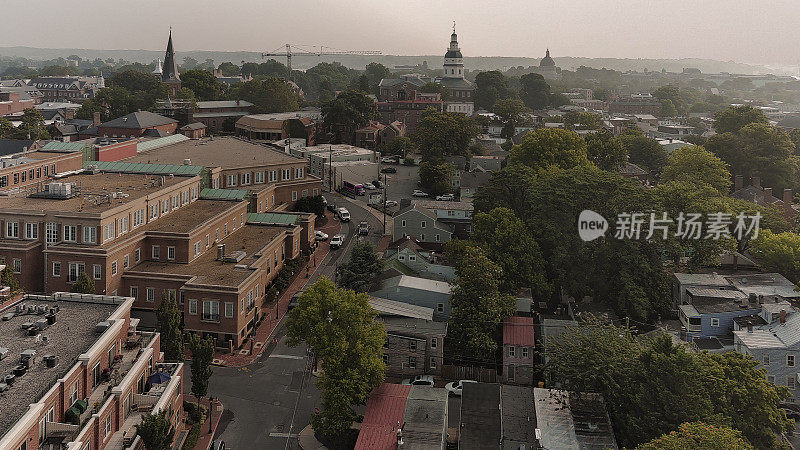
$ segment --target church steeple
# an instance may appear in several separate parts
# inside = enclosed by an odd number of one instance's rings
[[[167,46],[165,54],[163,67],[161,77],[163,82],[171,82],[180,81],[177,62],[175,58],[172,38],[171,27]]]

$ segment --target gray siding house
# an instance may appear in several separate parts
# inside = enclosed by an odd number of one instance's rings
[[[399,239],[410,235],[420,242],[433,243],[444,243],[450,241],[454,230],[450,225],[438,221],[436,215],[432,211],[419,207],[414,203],[402,209],[394,218],[393,234],[395,239]]]
[[[437,321],[447,321],[450,314],[450,306],[451,288],[450,283],[405,275],[400,275],[382,281],[379,289],[370,293],[371,296],[392,300],[433,309],[433,318]]]

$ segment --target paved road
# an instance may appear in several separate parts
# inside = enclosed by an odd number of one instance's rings
[[[388,174],[387,191],[387,199],[396,201],[399,203],[401,199],[410,198],[412,193],[415,189],[419,189],[418,182],[418,166],[392,165],[397,169],[397,173],[393,174]]]
[[[315,408],[319,406],[319,392],[314,385],[315,378],[310,375],[305,345],[292,349],[285,344],[285,329],[281,326],[278,331],[279,343],[270,354],[264,353],[251,364],[241,368],[214,367],[208,394],[219,398],[226,408],[215,438],[225,441],[227,447],[234,450],[257,449],[298,449],[296,434],[308,424]],[[309,279],[311,283],[323,275],[333,279],[336,267],[341,261],[346,261],[352,251],[353,244],[358,237],[356,230],[360,221],[367,220],[371,227],[370,233],[366,238],[376,244],[382,233],[382,223],[366,209],[337,194],[325,193],[327,199],[347,208],[351,214],[351,222],[343,224],[342,232],[347,235],[344,247],[329,253],[321,263],[319,270]],[[187,393],[191,390],[191,370],[187,363],[184,388]]]

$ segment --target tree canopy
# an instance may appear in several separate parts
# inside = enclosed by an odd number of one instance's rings
[[[141,423],[135,425],[137,434],[140,436],[147,450],[170,450],[172,447],[172,441],[174,437],[174,432],[165,408],[155,414],[146,413],[142,416]]]
[[[670,156],[661,176],[660,182],[680,181],[698,184],[708,184],[718,191],[720,195],[728,195],[731,184],[731,176],[726,163],[709,151],[700,146],[692,145],[674,150]]]
[[[586,150],[588,158],[598,167],[606,171],[616,172],[624,166],[628,157],[627,151],[620,139],[615,137],[608,130],[587,134],[584,139],[586,143]]]
[[[754,448],[748,441],[743,438],[741,432],[727,426],[717,426],[701,422],[688,422],[680,425],[678,429],[636,447],[637,450],[676,450],[693,449],[716,450],[731,450],[735,449],[746,450],[753,450]]]
[[[738,133],[744,127],[750,124],[757,123],[766,124],[770,122],[762,110],[753,107],[749,105],[742,105],[738,106],[732,106],[714,113],[714,127],[717,133]]]
[[[338,283],[341,288],[348,289],[358,292],[367,292],[382,272],[383,266],[383,260],[379,257],[373,244],[369,241],[363,240],[355,243],[348,261],[339,265],[337,269],[338,275]]]
[[[183,88],[187,88],[192,91],[197,99],[203,101],[220,100],[225,98],[226,85],[218,80],[211,71],[199,69],[194,69],[180,74]]]
[[[523,75],[520,79],[521,88],[520,95],[522,100],[527,107],[534,110],[545,109],[550,103],[550,87],[541,74],[530,73]]]
[[[368,97],[365,93],[358,91],[346,91],[341,93],[334,99],[322,105],[323,122],[324,126],[334,132],[337,142],[352,141],[355,130],[367,124],[376,117],[377,111],[374,101]]]
[[[585,141],[577,134],[568,130],[545,128],[541,128],[526,134],[519,145],[513,146],[508,162],[524,164],[536,170],[543,169],[553,166],[568,169],[575,167],[590,166],[591,164],[587,157]]]
[[[474,119],[463,114],[454,112],[440,112],[431,110],[425,113],[419,122],[412,138],[415,145],[421,152],[425,160],[436,160],[449,155],[460,155],[467,156],[470,143],[481,131]]]
[[[474,95],[474,102],[476,107],[488,110],[492,110],[496,101],[512,97],[512,94],[505,76],[500,71],[494,70],[492,71],[481,72],[476,75],[475,80],[476,87]]]
[[[451,177],[454,170],[453,165],[442,160],[437,162],[429,161],[423,161],[419,166],[418,172],[422,188],[429,194],[435,196],[443,194],[451,190]]]
[[[766,271],[779,273],[795,284],[800,283],[800,235],[793,232],[786,232],[774,233],[769,230],[762,230],[759,234],[758,238],[751,242],[751,252]]]
[[[161,348],[164,352],[166,361],[183,361],[184,357],[183,334],[181,327],[182,319],[182,311],[179,307],[178,302],[174,295],[169,294],[169,291],[165,290],[162,298],[161,303],[156,311],[157,323],[156,327],[161,337]]]
[[[228,94],[228,98],[234,100],[244,100],[253,103],[253,112],[258,113],[266,113],[295,111],[299,109],[300,100],[297,94],[294,93],[289,85],[281,79],[270,77],[259,77],[249,81],[234,84],[230,89]]]
[[[623,134],[619,137],[629,156],[629,161],[647,170],[657,179],[660,177],[662,170],[668,159],[668,155],[662,146],[656,141],[639,134]]]

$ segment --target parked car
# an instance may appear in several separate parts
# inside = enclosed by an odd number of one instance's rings
[[[396,163],[397,161],[396,157],[384,157],[381,159],[381,163],[390,164]]]
[[[288,307],[288,310],[291,310],[299,304],[299,297],[303,294],[304,290],[300,290],[291,297]]]
[[[225,442],[220,440],[221,441],[213,441],[210,447],[209,450],[226,450],[226,447]]]
[[[330,211],[335,213],[336,212],[338,208],[337,207],[334,203],[328,203],[327,205],[327,209]]]
[[[793,419],[796,421],[800,421],[800,406],[793,404],[786,403],[782,403],[778,406],[785,412],[787,418]]]
[[[412,196],[417,197],[428,197],[428,194],[421,190],[414,190],[412,194]]]
[[[330,241],[330,248],[332,249],[336,249],[340,248],[343,244],[345,236],[342,234],[338,234],[332,237]]]
[[[430,386],[434,386],[434,377],[431,375],[416,375],[415,377],[408,379],[402,380],[401,385],[415,385]]]
[[[457,396],[461,396],[464,383],[477,383],[473,380],[460,380],[445,384],[445,389],[447,390],[449,395]]]
[[[358,230],[358,234],[361,235],[368,235],[370,229],[369,225],[366,221],[362,221],[359,223]]]
[[[396,173],[397,171],[398,170],[394,167],[388,166],[390,167],[385,167],[381,169],[381,173]]]
[[[337,214],[341,222],[349,222],[350,220],[350,215],[349,211],[345,208],[341,207],[337,210]]]
[[[386,207],[393,207],[398,205],[398,202],[393,200],[387,200],[385,203]]]
[[[370,190],[374,190],[377,188],[371,183],[364,183],[363,186],[365,189]]]
[[[440,195],[436,197],[436,200],[439,201],[451,201],[454,199],[454,195],[450,193],[448,193],[446,194]]]
[[[377,188],[380,189],[384,187],[384,185],[380,180],[376,180],[372,182],[372,185]]]
[[[315,230],[315,240],[320,241],[324,241],[328,239],[329,237],[329,235],[321,231],[317,230],[316,232]]]

